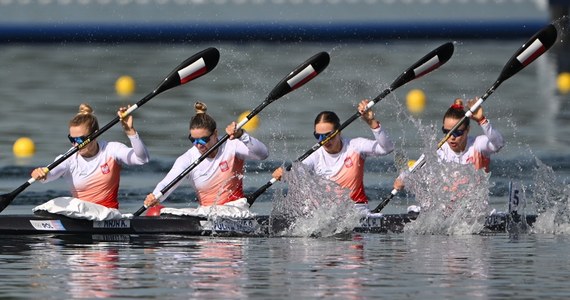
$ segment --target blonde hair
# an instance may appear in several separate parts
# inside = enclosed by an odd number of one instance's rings
[[[207,105],[205,103],[197,101],[194,106],[195,112],[197,114],[205,114],[207,110]]]
[[[212,133],[216,130],[217,126],[215,120],[211,116],[206,113],[207,107],[205,103],[197,101],[194,106],[195,112],[195,116],[192,117],[190,121],[190,129],[207,129]]]
[[[99,129],[98,121],[94,114],[94,112],[91,106],[85,103],[81,103],[79,107],[78,113],[69,121],[69,126],[86,126],[89,130],[89,135]]]

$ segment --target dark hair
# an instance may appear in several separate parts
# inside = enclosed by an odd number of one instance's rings
[[[207,129],[212,133],[216,130],[217,126],[215,120],[211,116],[206,113],[208,107],[204,103],[200,102],[196,102],[194,106],[196,115],[191,118],[189,128],[192,129]]]
[[[80,104],[78,113],[69,121],[69,126],[78,126],[85,125],[89,130],[89,134],[93,133],[99,129],[98,121],[93,112],[93,108],[85,103]]]
[[[315,119],[314,124],[315,126],[320,123],[329,123],[333,124],[334,128],[334,130],[338,129],[340,126],[340,120],[339,118],[334,112],[330,111],[323,111],[319,113]]]
[[[450,118],[460,120],[465,116],[465,113],[463,104],[463,100],[459,98],[456,98],[453,103],[448,109],[444,115],[442,123],[443,122],[444,122],[446,118]],[[469,118],[465,118],[467,119],[464,122],[467,128],[469,125]]]

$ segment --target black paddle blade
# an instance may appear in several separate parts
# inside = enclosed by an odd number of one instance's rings
[[[557,40],[557,30],[553,24],[549,24],[534,35],[512,56],[504,67],[497,82],[501,82],[506,80],[524,68],[535,60],[548,50]]]
[[[279,82],[267,97],[267,101],[271,102],[280,98],[290,92],[302,86],[322,72],[328,65],[330,61],[330,57],[328,53],[324,52],[321,52],[310,58],[294,70],[285,78]]]
[[[15,197],[16,196],[12,194],[14,193],[10,193],[6,194],[0,195],[0,212],[4,210],[12,201]]]
[[[0,195],[0,212],[1,212],[14,200],[16,196],[29,186],[31,185],[30,181],[27,181],[16,189],[10,193]]]
[[[390,89],[393,90],[415,79],[423,76],[429,73],[438,68],[445,63],[450,59],[454,51],[454,46],[452,42],[447,42],[432,51],[423,57],[413,65],[405,71],[391,84]]]
[[[155,90],[154,93],[157,94],[177,86],[187,83],[206,74],[215,68],[219,60],[220,54],[216,48],[208,48],[194,55],[187,59],[174,69]]]
[[[0,212],[4,210],[12,201],[15,197],[15,196],[10,193],[6,194],[0,195]]]

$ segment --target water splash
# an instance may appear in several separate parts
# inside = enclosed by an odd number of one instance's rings
[[[488,204],[489,194],[489,179],[490,175],[481,170],[476,170],[470,165],[463,165],[452,163],[440,163],[434,155],[427,158],[426,166],[414,174],[410,175],[408,189],[414,193],[422,209],[419,218],[405,227],[405,232],[420,234],[470,234],[479,233],[484,227],[485,217],[491,211]]]
[[[534,225],[534,232],[541,233],[570,234],[570,186],[564,181],[560,180],[551,167],[536,158],[537,167],[535,170],[533,196],[538,216],[536,223]]]
[[[422,210],[417,220],[405,226],[405,233],[426,234],[468,234],[479,233],[484,227],[485,218],[491,210],[489,204],[490,175],[482,170],[475,170],[472,165],[464,165],[453,163],[440,162],[435,151],[433,151],[433,145],[437,144],[437,135],[434,126],[422,126],[420,120],[408,119],[417,127],[423,142],[423,151],[426,155],[426,165],[406,178],[406,188],[414,195]]]
[[[288,190],[286,194],[282,191],[275,194],[274,203],[270,218],[285,223],[278,230],[280,234],[305,237],[314,236],[325,237],[350,232],[359,224],[361,216],[354,207],[353,201],[349,197],[348,190],[342,189],[335,183],[311,172],[301,163],[294,163],[290,172],[284,172],[283,180],[288,184]]]

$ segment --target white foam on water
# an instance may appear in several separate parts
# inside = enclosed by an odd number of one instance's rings
[[[286,235],[309,237],[314,236],[322,237],[331,236],[352,231],[359,224],[361,216],[356,210],[347,190],[341,188],[335,183],[311,172],[301,163],[294,163],[290,172],[284,172],[283,180],[288,186],[287,193],[279,192],[275,194],[271,216],[286,219],[289,225],[281,234]]]
[[[406,189],[414,195],[421,208],[421,214],[416,220],[406,225],[404,232],[414,234],[434,234],[457,235],[478,233],[484,228],[485,218],[491,210],[488,203],[489,199],[489,190],[491,186],[489,181],[490,175],[482,170],[475,170],[472,165],[464,165],[439,161],[433,149],[437,136],[433,127],[418,126],[421,135],[424,139],[424,152],[426,156],[426,164],[406,179]]]
[[[565,180],[561,180],[556,174],[551,167],[544,164],[538,159],[536,159],[537,167],[535,170],[534,179],[533,197],[538,217],[533,227],[533,231],[537,233],[570,234],[570,187]]]
[[[488,203],[489,195],[489,175],[482,170],[477,171],[470,165],[462,165],[451,163],[440,163],[433,156],[425,167],[410,177],[411,181],[408,187],[415,195],[422,209],[419,218],[405,227],[405,232],[421,234],[471,234],[478,233],[483,229],[486,216],[490,210]]]

